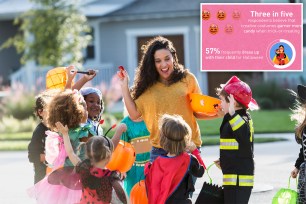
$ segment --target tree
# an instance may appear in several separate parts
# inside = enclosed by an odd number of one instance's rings
[[[26,12],[14,20],[14,25],[20,25],[17,34],[2,44],[1,49],[13,46],[15,47],[18,53],[22,53],[21,62],[23,64],[28,61],[33,60],[39,65],[56,66],[61,66],[69,64],[82,63],[82,50],[87,46],[91,39],[91,36],[87,34],[90,32],[90,27],[88,26],[86,17],[79,10],[76,0],[29,0],[34,3],[34,8]]]

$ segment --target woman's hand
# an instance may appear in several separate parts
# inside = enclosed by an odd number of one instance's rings
[[[295,169],[292,170],[291,175],[292,178],[296,178],[299,172],[299,168],[298,170],[295,166]]]
[[[119,71],[117,71],[117,75],[120,80],[121,84],[120,84],[122,88],[127,88],[128,90],[129,77],[127,71],[121,66],[119,66]]]

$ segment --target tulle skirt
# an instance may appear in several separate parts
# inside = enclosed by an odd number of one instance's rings
[[[27,190],[28,195],[32,198],[36,199],[38,204],[72,204],[79,203],[82,195],[82,188],[77,174],[70,174],[70,176],[66,177],[64,175],[61,171],[57,172],[53,172],[35,185]]]

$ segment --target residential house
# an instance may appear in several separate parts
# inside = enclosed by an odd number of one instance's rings
[[[297,83],[303,73],[277,73],[249,72],[245,73],[221,72],[200,72],[200,3],[287,3],[290,1],[280,0],[230,0],[226,1],[222,0],[153,0],[93,0],[83,2],[82,8],[88,19],[90,24],[93,29],[93,43],[87,48],[87,58],[84,67],[92,67],[107,68],[108,72],[108,76],[114,73],[119,65],[123,65],[129,73],[132,80],[134,76],[134,71],[138,64],[141,54],[140,48],[142,44],[152,37],[159,35],[165,36],[173,41],[178,52],[179,62],[185,65],[197,77],[203,93],[213,95],[215,87],[219,84],[226,81],[231,75],[236,74],[248,79],[255,78],[260,80],[281,79],[288,78],[289,81],[293,81]],[[0,56],[1,62],[6,59],[1,51]],[[2,75],[3,66],[0,62],[0,73]],[[14,65],[11,61],[10,69],[13,70]],[[5,38],[0,35],[0,43]],[[13,58],[17,61],[18,57],[16,54]],[[6,2],[2,0],[0,4],[1,9],[1,3]],[[18,67],[18,64],[14,66]]]

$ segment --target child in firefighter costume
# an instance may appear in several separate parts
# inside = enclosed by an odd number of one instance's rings
[[[247,204],[249,200],[253,186],[254,176],[253,144],[254,129],[251,117],[247,111],[249,109],[254,110],[259,108],[256,102],[252,97],[252,91],[248,85],[237,77],[233,76],[226,84],[222,84],[221,87],[216,89],[221,101],[222,110],[225,114],[220,128],[220,158],[217,162],[220,164],[223,175],[224,199],[224,204]]]
[[[148,198],[148,203],[161,204],[169,204],[192,203],[189,194],[194,191],[194,187],[191,176],[200,177],[204,174],[204,164],[200,156],[199,151],[191,140],[191,130],[188,124],[183,120],[181,116],[164,114],[159,121],[160,137],[160,145],[168,154],[159,156],[152,164],[148,162],[145,166],[145,180]],[[186,148],[192,154],[185,152]]]

